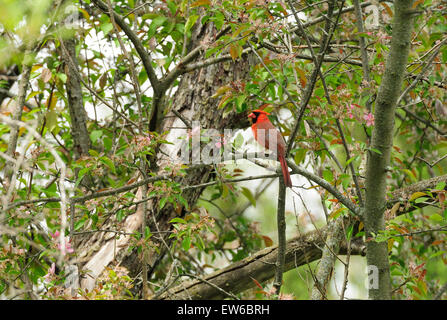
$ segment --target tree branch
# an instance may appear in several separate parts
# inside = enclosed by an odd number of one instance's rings
[[[286,227],[285,214],[286,192],[287,188],[285,184],[283,176],[281,174],[280,178],[278,195],[277,214],[278,245],[277,254],[275,276],[273,285],[279,298],[282,283],[285,261],[286,249],[287,249],[286,240]]]
[[[307,82],[304,92],[304,96],[300,104],[300,107],[295,109],[298,111],[298,115],[287,144],[286,157],[288,156],[295,142],[295,139],[298,133],[301,122],[317,81],[318,74],[321,74],[321,66],[330,41],[335,30],[336,24],[331,29],[331,17],[333,16],[334,4],[335,1],[329,3],[328,15],[329,19],[327,21],[322,38],[321,36],[320,50],[317,57],[313,54],[313,50],[308,38],[307,37],[304,30],[304,26],[301,22],[295,11],[294,12],[294,17],[299,29],[307,41],[312,57],[314,64],[314,68],[309,80]],[[289,0],[289,5],[292,9],[293,7]],[[340,15],[337,15],[337,22],[338,20]]]
[[[133,44],[135,48],[143,63],[143,65],[147,73],[149,79],[153,88],[154,92],[160,92],[160,84],[155,72],[152,66],[152,59],[148,52],[145,49],[139,38],[127,24],[121,16],[114,11],[113,12],[114,18],[116,22],[128,37]],[[102,11],[107,15],[110,15],[109,10],[107,4],[100,0],[92,0],[93,3]]]
[[[365,39],[363,36],[359,36],[359,43],[361,55],[362,62],[363,74],[365,79],[368,84],[367,94],[370,94],[370,74],[368,58],[368,54],[366,48]],[[355,11],[357,28],[359,33],[364,34],[362,9],[360,5],[360,0],[354,0],[354,7]],[[366,107],[369,112],[371,112],[371,107],[372,101],[370,96],[366,103]]]
[[[188,281],[168,290],[159,297],[159,299],[221,299],[228,297],[213,286],[216,286],[226,291],[231,290],[232,294],[236,294],[253,287],[256,285],[252,278],[261,283],[270,279],[275,275],[275,263],[277,259],[278,250],[277,246],[272,246],[259,251],[251,256],[233,264],[225,268],[203,277],[207,281],[215,285],[212,286],[199,280]],[[287,249],[285,253],[285,257],[284,272],[314,261],[321,257],[321,248],[324,244],[327,233],[326,227],[318,231],[314,231],[287,241]],[[352,242],[352,254],[364,255],[364,246],[362,242]],[[346,244],[343,244],[341,250],[342,254],[346,252]]]

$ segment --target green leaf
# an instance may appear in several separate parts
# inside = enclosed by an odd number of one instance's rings
[[[444,254],[445,253],[447,252],[445,251],[441,250],[437,252],[431,255],[430,255],[428,259],[431,259]]]
[[[347,241],[351,241],[349,240],[351,239],[354,228],[354,226],[352,223],[347,230],[346,233],[346,234]]]
[[[82,219],[80,220],[79,220],[75,223],[74,228],[75,231],[77,231],[85,224],[86,220],[87,219]]]
[[[173,223],[180,223],[185,224],[187,223],[184,219],[177,217],[172,219],[168,222]]]
[[[101,130],[95,130],[90,133],[90,138],[93,143],[94,143],[103,135],[103,131]]]
[[[235,149],[239,149],[242,145],[244,143],[244,139],[241,133],[239,133],[236,137],[233,143],[233,145]]]
[[[182,243],[182,247],[184,251],[188,251],[190,249],[191,245],[191,239],[190,235],[188,235],[183,239]]]
[[[77,187],[81,181],[82,179],[85,175],[86,174],[91,170],[91,167],[85,167],[81,169],[78,174],[78,178],[75,184],[75,187]]]
[[[168,199],[167,197],[160,199],[159,206],[161,210],[165,205]]]
[[[380,155],[382,155],[382,152],[380,150],[373,148],[368,148],[368,150],[369,150],[376,153]]]
[[[215,46],[214,48],[214,46],[210,48],[205,52],[205,58],[209,58],[212,54],[216,53],[220,48],[220,46]]]
[[[446,186],[446,182],[442,181],[443,182],[440,182],[436,185],[435,190],[444,190]]]
[[[152,234],[149,227],[147,225],[145,228],[145,239],[147,239],[152,236]]]
[[[294,159],[295,163],[298,165],[304,160],[306,155],[307,151],[306,149],[298,149],[295,154]]]
[[[421,197],[419,198],[418,198],[413,202],[417,203],[421,203],[429,199],[428,197]]]
[[[194,25],[199,17],[198,15],[192,15],[190,16],[189,16],[186,22],[185,27],[185,31],[186,33],[190,31],[190,30]]]
[[[340,174],[339,177],[344,188],[347,189],[351,182],[351,176],[348,174],[342,173],[344,174]]]
[[[104,156],[100,158],[100,161],[106,165],[115,175],[116,173],[116,171],[113,161],[106,156]]]
[[[236,111],[239,113],[243,111],[243,110],[242,106],[244,102],[246,99],[246,95],[241,95],[236,98]]]
[[[166,17],[162,16],[156,16],[152,21],[147,34],[148,38],[152,38],[155,35],[157,28],[161,26],[167,19]]]
[[[103,142],[104,146],[104,150],[107,152],[111,150],[112,149],[113,143],[112,139],[107,137],[104,137]]]
[[[173,15],[175,14],[177,10],[177,6],[175,2],[173,1],[167,1],[167,6],[171,12],[172,16]]]
[[[96,150],[90,149],[89,152],[90,155],[94,157],[98,157],[99,155],[99,154]]]
[[[429,218],[431,221],[438,222],[442,222],[444,220],[442,216],[440,214],[434,213],[436,214],[432,214]]]
[[[176,197],[180,203],[181,204],[187,209],[189,208],[188,203],[179,193],[177,196],[176,194]]]
[[[215,14],[215,16],[210,20],[214,21],[214,23],[216,27],[217,30],[219,30],[221,29],[223,24],[225,20],[225,18],[224,14],[219,11],[218,10]]]
[[[145,71],[141,71],[138,76],[138,81],[140,84],[141,86],[146,80],[147,82],[148,77],[146,72]]]
[[[119,210],[116,215],[117,220],[118,222],[122,221],[125,217],[126,216],[125,211],[126,210]]]
[[[67,75],[63,73],[58,73],[57,76],[61,81],[65,84],[67,80]]]
[[[333,177],[333,172],[330,170],[324,170],[323,173],[323,177],[326,181],[331,182],[333,182],[334,176]]]
[[[157,196],[157,191],[152,191],[148,194],[148,198],[149,196],[150,198],[155,196],[156,194]]]
[[[356,157],[351,157],[346,163],[346,167],[348,165],[359,157],[360,156],[354,156]]]
[[[245,187],[242,187],[242,193],[250,202],[255,208],[256,206],[256,200],[249,189]]]
[[[100,27],[105,36],[109,34],[108,33],[113,29],[113,27],[112,23],[102,23],[101,22]]]
[[[197,236],[196,237],[197,240],[196,243],[197,246],[200,251],[204,251],[205,249],[205,244],[202,238],[203,237]]]
[[[58,115],[56,111],[52,110],[46,114],[46,125],[49,131],[51,132],[57,125],[57,121]]]

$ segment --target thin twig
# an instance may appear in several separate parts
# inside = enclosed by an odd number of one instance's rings
[[[179,276],[185,276],[193,278],[199,280],[199,281],[207,284],[217,290],[221,292],[227,296],[236,300],[240,300],[239,298],[232,293],[230,292],[228,292],[221,288],[209,281],[193,274],[184,273]]]
[[[418,121],[425,124],[426,126],[431,128],[441,135],[443,136],[447,136],[447,132],[445,132],[441,130],[437,127],[430,121],[422,118],[417,115],[411,111],[404,107],[404,108],[401,109],[407,114]],[[398,113],[395,114],[398,115]]]
[[[411,237],[418,234],[433,232],[443,232],[447,231],[447,225],[446,225],[436,228],[421,230],[400,234],[393,235],[388,237],[387,239],[391,239],[397,237]]]
[[[299,18],[290,0],[288,0],[289,5],[294,13],[295,20],[297,24],[299,29],[305,38],[311,52],[314,63],[314,68],[309,80],[307,82],[306,87],[304,91],[304,96],[301,102],[300,107],[295,109],[298,111],[298,116],[295,123],[287,145],[286,157],[288,156],[295,142],[295,139],[299,131],[299,128],[306,109],[311,97],[312,93],[317,81],[317,76],[322,73],[320,69],[323,62],[324,56],[328,48],[329,43],[333,33],[335,30],[336,24],[330,33],[331,25],[328,19],[325,28],[320,45],[320,51],[317,59],[313,53],[313,49],[307,36],[304,30],[304,27]],[[334,6],[333,2],[329,4],[328,16],[332,18]],[[337,19],[340,17],[338,15]]]
[[[139,127],[141,131],[141,122],[144,121],[142,108],[141,95],[140,87],[135,68],[135,64],[132,56],[128,54],[127,50],[120,35],[113,11],[113,9],[110,0],[107,0],[107,4],[109,12],[109,16],[113,26],[117,38],[122,51],[124,55],[129,62],[131,77],[137,104],[140,119]]]
[[[290,101],[294,106],[296,109],[300,109],[299,108],[294,98],[285,86],[279,82],[279,81],[271,71],[265,64],[264,61],[257,52],[256,50],[250,42],[251,41],[247,41],[248,45],[249,45],[253,52],[256,56],[265,69],[270,75],[275,82],[281,87],[282,87],[284,91],[288,97]]]
[[[349,162],[349,166],[354,183],[356,190],[356,191],[360,206],[363,206],[363,202],[361,190],[358,180],[358,178],[353,165],[353,161]],[[347,160],[348,162],[351,158],[350,152],[341,126],[340,120],[337,117],[336,122],[344,148],[346,153]]]
[[[114,107],[111,105],[106,101],[82,79],[82,77],[77,70],[74,66],[75,65],[72,59],[64,45],[63,39],[59,38],[61,46],[68,58],[69,62],[73,67],[74,68],[72,69],[77,71],[74,74],[84,86],[87,89],[98,99],[106,106],[109,108],[121,117],[133,125],[138,128],[138,124],[133,121]]]
[[[435,162],[431,163],[430,163],[426,160],[422,158],[417,156],[416,158],[417,158],[422,161],[426,163],[426,164],[432,168],[433,167],[441,161],[445,159],[446,157],[447,159],[447,154],[438,159]]]
[[[367,93],[369,96],[370,87],[369,89],[371,79],[370,78],[370,74],[368,58],[368,54],[366,49],[365,38],[361,35],[359,38],[359,43],[361,55],[363,72],[364,77],[368,85]],[[357,28],[359,33],[364,34],[362,9],[361,9],[359,0],[353,0],[354,4],[356,19]],[[371,112],[372,97],[370,96],[366,103],[366,107],[369,112]]]
[[[442,41],[438,43],[435,47],[437,47],[436,49],[428,59],[424,62],[425,66],[423,68],[413,81],[402,93],[399,97],[396,103],[397,107],[400,103],[405,97],[409,92],[409,91],[413,89],[425,74],[427,72],[433,61],[437,56],[439,54],[440,50],[445,43],[447,43],[447,37],[442,40]]]
[[[135,32],[131,29],[120,15],[113,11],[114,18],[116,22],[128,37],[133,44],[135,48],[143,63],[144,67],[154,91],[156,93],[160,91],[160,87],[158,78],[154,69],[152,66],[152,59]],[[96,6],[102,10],[106,14],[110,14],[108,6],[104,2],[100,0],[93,0]]]

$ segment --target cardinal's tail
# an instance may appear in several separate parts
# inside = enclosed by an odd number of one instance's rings
[[[291,188],[292,186],[291,178],[290,175],[285,157],[283,155],[279,155],[278,157],[281,166],[284,179],[285,186]]]

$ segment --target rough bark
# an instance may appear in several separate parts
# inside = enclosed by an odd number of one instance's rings
[[[372,237],[385,227],[384,213],[386,206],[387,167],[390,161],[390,155],[393,142],[394,115],[397,100],[401,91],[403,77],[410,47],[412,27],[412,14],[410,10],[413,0],[396,0],[394,4],[395,12],[392,26],[393,30],[390,52],[387,59],[384,75],[378,93],[375,111],[375,125],[372,135],[371,148],[379,152],[369,151],[366,176],[366,201],[363,215],[367,236]],[[387,244],[386,242],[379,243],[372,240],[367,242],[367,265],[377,271],[378,278],[374,285],[369,286],[369,299],[391,299],[391,283]]]
[[[343,224],[343,218],[341,217],[337,219],[329,221],[326,241],[323,246],[322,257],[315,278],[315,283],[312,290],[311,299],[314,300],[318,300],[327,299],[327,291],[333,272],[333,270],[341,245],[345,239]]]
[[[62,56],[65,63],[65,73],[67,76],[66,88],[67,94],[68,105],[71,121],[70,123],[74,146],[73,150],[75,159],[79,159],[83,155],[87,155],[91,144],[89,134],[87,128],[87,115],[84,108],[81,84],[79,80],[75,75],[79,73],[76,55],[75,46],[76,44],[75,39],[67,39],[63,44],[66,50],[62,50]],[[71,60],[74,63],[70,63]]]
[[[15,107],[12,114],[12,120],[18,121],[22,119],[23,106],[26,100],[26,95],[29,84],[29,80],[31,71],[31,64],[26,64],[24,63],[22,67],[21,78],[19,82],[19,87],[17,99]],[[15,155],[19,133],[19,128],[16,126],[11,126],[10,134],[9,139],[8,146],[6,154],[12,158],[16,158]],[[15,164],[8,162],[5,169],[7,186],[9,186],[13,174],[12,170]],[[29,52],[28,50],[25,56],[28,57]]]
[[[12,87],[16,80],[19,74],[19,69],[17,65],[14,65],[10,67],[2,70],[0,70],[0,80],[6,81],[5,85],[1,88],[3,89],[0,93],[0,106],[5,99],[10,97],[7,93],[10,88]]]
[[[163,121],[157,124],[158,132],[169,132],[165,139],[173,143],[173,145],[165,145],[160,148],[156,167],[152,169],[155,174],[161,174],[166,166],[173,166],[172,159],[180,153],[182,141],[177,138],[185,136],[187,130],[178,130],[170,128],[187,127],[173,112],[172,109],[189,121],[199,121],[202,129],[213,128],[219,130],[240,126],[241,122],[246,121],[244,116],[235,112],[217,108],[218,103],[217,99],[211,98],[218,88],[233,81],[244,80],[248,74],[249,64],[246,60],[234,62],[226,62],[206,67],[183,76],[173,99],[171,110],[165,114]],[[159,261],[160,256],[153,250],[147,253],[144,262],[140,258],[135,250],[129,253],[126,248],[129,244],[130,237],[121,237],[118,246],[114,236],[98,233],[79,244],[78,248],[81,265],[88,261],[83,269],[89,274],[81,280],[81,287],[90,290],[94,287],[96,279],[109,264],[114,262],[119,263],[129,269],[131,275],[138,275],[142,268],[142,263],[145,263],[152,267]],[[147,202],[148,214],[147,224],[153,232],[170,230],[171,226],[169,222],[173,217],[186,215],[184,207],[179,213],[170,204],[159,210],[158,199],[152,199]],[[208,181],[213,170],[213,166],[201,165],[188,170],[188,174],[178,181],[183,185],[194,185]],[[215,30],[211,24],[198,26],[195,31],[190,46],[190,51],[206,38],[214,36]],[[138,210],[128,217],[124,223],[126,232],[140,231],[142,221],[142,211]],[[182,195],[187,201],[191,209],[202,192],[204,188],[192,188],[184,191]],[[165,250],[164,244],[169,241],[159,239],[159,249]],[[139,190],[136,200],[144,198]],[[115,222],[112,216],[107,223],[111,225]],[[149,192],[152,190],[149,184]]]

